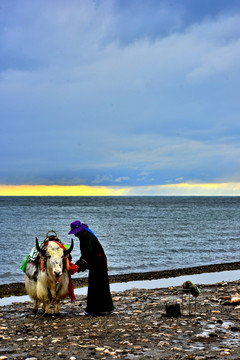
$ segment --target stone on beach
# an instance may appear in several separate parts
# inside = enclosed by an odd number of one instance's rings
[[[62,308],[62,312],[59,317],[53,315],[46,319],[41,312],[36,315],[32,314],[30,303],[15,303],[9,306],[0,307],[1,330],[1,343],[0,356],[4,359],[43,359],[47,358],[86,359],[177,359],[223,359],[228,358],[232,360],[239,360],[240,332],[240,315],[239,307],[231,303],[224,305],[226,297],[240,292],[240,281],[226,283],[200,286],[201,292],[197,302],[196,310],[189,315],[187,302],[181,303],[182,292],[180,287],[172,287],[161,289],[133,289],[120,292],[112,293],[115,306],[114,312],[108,316],[84,316],[84,310],[86,303],[86,296],[77,296],[76,302],[64,301]],[[166,303],[177,300],[183,307],[182,317],[166,317]],[[191,300],[190,306],[195,305]]]

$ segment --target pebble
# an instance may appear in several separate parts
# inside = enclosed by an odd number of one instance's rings
[[[153,289],[147,290],[133,289],[113,294],[115,309],[112,315],[101,317],[84,317],[85,297],[77,296],[77,303],[82,304],[81,308],[67,300],[61,307],[63,314],[58,317],[43,318],[42,314],[33,315],[28,304],[15,304],[1,309],[1,320],[0,337],[2,344],[0,360],[12,359],[12,353],[19,352],[19,358],[34,360],[45,358],[65,358],[70,360],[83,359],[153,359],[191,359],[198,360],[210,358],[215,359],[222,359],[230,355],[232,360],[239,360],[238,354],[240,326],[239,312],[236,306],[224,307],[221,302],[224,296],[228,296],[232,287],[223,285],[217,293],[212,286],[201,286],[201,292],[196,304],[196,313],[194,306],[194,299],[190,298],[191,315],[188,311],[188,301],[180,305],[184,307],[183,316],[176,318],[166,317],[166,302],[182,298],[181,289],[173,287],[165,289]],[[240,281],[235,284],[234,294],[240,289]]]
[[[223,350],[225,351],[220,352],[220,355],[225,356],[226,355],[230,355],[231,353],[231,352],[227,350]]]

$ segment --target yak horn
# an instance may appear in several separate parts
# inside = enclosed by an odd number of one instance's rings
[[[64,253],[64,257],[68,256],[71,252],[73,249],[74,243],[72,238],[71,240],[71,244],[69,248],[70,249],[65,250]]]
[[[41,256],[45,256],[45,253],[46,251],[40,248],[37,236],[36,239],[36,248],[38,252],[39,252]]]

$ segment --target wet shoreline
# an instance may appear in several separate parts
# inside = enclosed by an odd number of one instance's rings
[[[65,300],[60,307],[60,316],[52,315],[45,317],[41,308],[37,314],[33,314],[31,300],[22,303],[16,302],[10,305],[0,307],[0,317],[1,321],[0,332],[1,345],[0,354],[1,359],[17,360],[30,359],[34,360],[51,359],[69,359],[73,360],[98,359],[106,360],[115,359],[134,359],[175,360],[183,359],[190,360],[221,359],[238,360],[240,344],[240,304],[232,303],[231,299],[234,294],[240,294],[240,280],[235,281],[221,282],[215,284],[199,285],[200,295],[196,299],[183,293],[181,286],[171,286],[167,288],[145,289],[131,289],[119,292],[111,291],[115,307],[113,314],[106,316],[85,316],[86,295],[77,295],[76,301]],[[175,317],[169,317],[166,313],[166,304],[179,304],[181,316]]]
[[[240,269],[240,262],[231,262],[233,263],[228,263],[205,265],[201,266],[181,268],[177,269],[157,271],[151,272],[133,273],[114,275],[109,275],[109,280],[110,284],[134,281],[154,280],[181,276],[184,275],[192,275],[206,273],[225,271],[238,270]],[[16,282],[18,283],[0,284],[0,298],[8,296],[19,296],[26,295],[24,283]],[[80,278],[72,277],[74,288],[78,288],[80,287],[87,286],[88,277]]]

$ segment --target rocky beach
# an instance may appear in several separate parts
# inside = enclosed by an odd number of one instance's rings
[[[1,346],[0,351],[0,360],[7,359],[26,359],[30,360],[53,359],[188,359],[240,359],[240,337],[240,280],[203,285],[197,284],[200,290],[200,294],[197,298],[182,292],[181,286],[155,289],[134,289],[117,292],[112,292],[115,308],[112,314],[105,316],[85,316],[86,296],[78,295],[76,301],[65,300],[60,309],[60,316],[45,317],[41,309],[38,314],[33,314],[31,301],[13,303],[0,307],[0,316],[1,320],[0,331]],[[23,284],[10,284],[1,286],[1,296],[16,294],[13,289],[18,290],[18,295],[22,295]],[[132,274],[122,275],[122,281],[151,278],[156,278],[158,274],[146,273],[141,275]],[[167,316],[166,307],[169,303],[179,307],[180,313],[178,317]],[[193,268],[192,271],[181,270],[174,270],[179,274],[203,272],[206,268],[201,269]],[[240,264],[235,263],[231,269],[240,269]],[[230,264],[221,264],[221,271],[226,266]],[[74,282],[75,287],[78,282],[76,278]],[[111,276],[110,281],[115,282]],[[118,276],[115,281],[120,281]],[[162,277],[161,271],[158,276]]]

